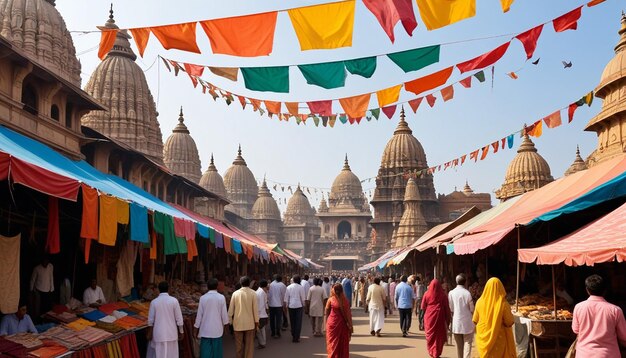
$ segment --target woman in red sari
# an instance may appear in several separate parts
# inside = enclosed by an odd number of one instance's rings
[[[451,316],[448,298],[439,281],[435,279],[430,284],[423,298],[421,308],[425,312],[424,319],[424,323],[427,346],[430,357],[437,358],[441,356],[444,344],[447,340],[447,334],[448,326],[451,320]]]
[[[353,330],[351,313],[350,309],[350,305],[343,292],[342,284],[338,283],[331,288],[331,296],[326,305],[325,312],[327,318],[326,329],[326,341],[328,358],[349,358],[349,344]]]

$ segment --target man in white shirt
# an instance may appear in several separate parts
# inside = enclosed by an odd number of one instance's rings
[[[322,279],[318,278],[314,278],[314,287],[311,287],[308,293],[306,301],[307,310],[311,321],[313,335],[316,337],[322,337],[322,325],[325,305],[328,298],[326,292],[322,286]]]
[[[30,290],[33,295],[33,305],[32,309],[35,319],[38,320],[41,315],[49,311],[52,307],[52,296],[54,291],[53,266],[47,257],[43,257],[40,264],[33,269],[30,282]]]
[[[369,286],[366,298],[366,305],[368,305],[370,324],[370,335],[381,337],[380,332],[384,327],[385,311],[386,297],[383,289],[381,285],[381,277],[376,277],[373,284]]]
[[[147,358],[176,358],[179,356],[178,349],[178,341],[183,339],[183,319],[182,314],[178,300],[168,295],[169,287],[168,282],[164,281],[158,284],[160,295],[150,303],[148,320],[147,337],[149,341]]]
[[[96,308],[101,305],[107,303],[102,290],[101,287],[97,286],[97,282],[95,278],[91,280],[90,287],[86,288],[83,295],[83,303],[88,306]]]
[[[305,274],[301,282],[302,287],[304,288],[305,296],[306,298],[308,295],[308,293],[311,287],[311,285],[309,281],[309,276]]]
[[[259,326],[259,319],[256,292],[250,288],[250,278],[244,275],[240,280],[241,288],[234,292],[231,298],[228,314],[233,328],[235,337],[236,355],[237,358],[252,358],[254,353],[254,340],[255,332]]]
[[[194,335],[200,339],[200,357],[205,358],[219,358],[223,357],[223,351],[222,338],[224,330],[229,325],[229,321],[225,297],[217,292],[218,283],[217,279],[213,278],[208,281],[207,287],[209,291],[200,298],[196,319],[194,326]]]
[[[271,336],[274,338],[281,338],[281,332],[283,313],[283,303],[286,291],[286,287],[282,280],[282,275],[274,275],[274,281],[270,285],[268,295],[269,313]]]
[[[470,358],[474,331],[474,325],[472,319],[474,308],[474,304],[470,292],[465,288],[466,280],[465,275],[459,274],[456,278],[457,287],[449,292],[449,303],[453,318],[452,321],[452,331],[457,349],[457,358]]]
[[[301,279],[299,275],[295,275],[292,280],[294,282],[288,286],[286,292],[284,302],[284,306],[289,312],[289,316],[292,338],[292,343],[298,343],[300,340],[300,336],[302,323],[303,309],[306,300],[304,290],[301,284]]]
[[[256,334],[259,345],[258,348],[263,349],[266,345],[266,327],[269,319],[268,316],[268,297],[267,293],[269,288],[267,281],[263,279],[259,282],[259,287],[256,291],[257,299],[257,303],[259,314],[259,329]]]

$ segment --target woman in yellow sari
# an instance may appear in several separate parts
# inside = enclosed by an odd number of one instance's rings
[[[483,292],[476,304],[473,317],[473,321],[476,325],[476,345],[481,358],[485,357],[492,358],[513,358],[517,357],[512,328],[514,321],[510,306],[506,300],[506,292],[502,283],[498,278],[492,278],[487,281]]]

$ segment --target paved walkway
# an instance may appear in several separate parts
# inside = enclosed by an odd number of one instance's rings
[[[355,331],[350,344],[350,357],[408,357],[429,358],[423,333],[418,331],[415,319],[408,338],[403,338],[399,326],[399,317],[397,313],[386,318],[385,327],[382,332],[382,337],[372,337],[369,332],[369,319],[362,309],[352,309]],[[292,343],[289,331],[283,332],[282,339],[274,339],[269,336],[269,326],[267,331],[268,341],[265,349],[255,349],[255,357],[262,358],[294,357],[298,358],[311,357],[326,357],[325,337],[312,337],[310,322],[307,316],[303,319],[302,336],[300,343]],[[234,357],[234,339],[227,333],[224,338],[224,357]],[[453,345],[445,345],[442,358],[446,357],[451,358],[456,357],[456,350]]]

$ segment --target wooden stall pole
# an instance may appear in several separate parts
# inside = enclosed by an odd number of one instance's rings
[[[554,320],[557,320],[557,316],[556,297],[556,291],[555,276],[555,272],[554,265],[551,265],[552,270],[552,281],[553,301],[553,312]]]
[[[517,313],[519,310],[519,298],[520,276],[520,265],[519,256],[519,252],[518,250],[516,257],[517,258],[516,289],[516,302],[515,309]],[[517,247],[519,251],[520,247],[520,241],[521,231],[520,227],[517,223],[516,225],[517,231]]]

